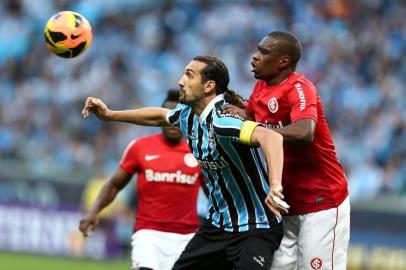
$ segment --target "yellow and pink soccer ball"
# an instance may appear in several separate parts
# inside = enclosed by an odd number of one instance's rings
[[[47,23],[44,30],[44,35],[47,47],[50,51],[58,56],[65,58],[72,58],[76,57],[88,49],[92,41],[92,30],[91,26],[84,16],[72,11],[61,11],[50,18]]]

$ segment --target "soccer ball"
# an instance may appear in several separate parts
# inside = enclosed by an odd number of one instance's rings
[[[81,15],[75,12],[69,11],[61,11],[50,18],[45,26],[44,33],[46,44],[49,50],[58,56],[65,58],[73,58],[87,50],[91,43],[92,39],[92,30],[88,21]]]

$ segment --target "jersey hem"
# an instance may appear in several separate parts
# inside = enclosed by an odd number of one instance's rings
[[[347,191],[345,195],[339,200],[335,202],[331,202],[323,204],[317,204],[317,206],[312,205],[308,207],[305,207],[300,210],[295,211],[291,211],[285,216],[290,216],[303,215],[317,212],[330,209],[335,208],[342,204],[343,201],[348,197],[349,193]]]

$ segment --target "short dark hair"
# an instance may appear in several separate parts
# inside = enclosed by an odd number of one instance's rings
[[[179,102],[179,97],[180,95],[179,90],[173,89],[169,89],[167,92],[167,93],[166,97],[162,103],[162,107],[164,107],[166,102]]]
[[[291,58],[292,62],[292,67],[295,68],[300,59],[301,55],[302,47],[300,42],[298,38],[292,33],[285,31],[275,31],[268,34],[267,37],[269,37],[278,41],[277,44],[277,49],[280,55],[287,55]]]

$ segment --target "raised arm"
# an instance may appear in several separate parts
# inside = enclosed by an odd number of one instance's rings
[[[83,117],[87,118],[91,112],[92,113],[101,120],[106,121],[113,121],[126,122],[140,125],[149,126],[165,126],[169,125],[166,120],[166,115],[169,110],[164,108],[153,107],[130,110],[118,111],[110,110],[107,106],[102,100],[91,97],[87,97],[82,113]]]

